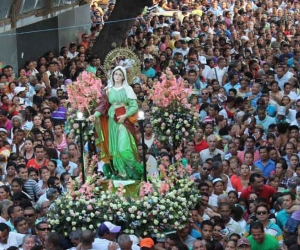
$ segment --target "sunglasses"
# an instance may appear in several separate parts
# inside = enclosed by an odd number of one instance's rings
[[[202,95],[208,95],[208,93],[202,93]]]
[[[256,214],[259,215],[265,215],[269,212],[265,211],[257,211]]]
[[[24,217],[32,217],[36,214],[24,214]]]
[[[52,229],[50,228],[37,228],[38,230],[43,231],[50,231]]]
[[[211,171],[211,168],[208,168],[204,167],[203,170],[206,171]]]
[[[51,114],[51,112],[43,112],[43,114]]]

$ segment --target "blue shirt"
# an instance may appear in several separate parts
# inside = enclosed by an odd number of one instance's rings
[[[294,66],[295,66],[294,63],[294,57],[291,57],[291,58],[287,60],[287,64],[289,68],[290,68]],[[300,60],[298,60],[298,65],[300,62]]]
[[[231,39],[231,32],[229,30],[225,30],[225,35],[229,38],[227,39]],[[216,33],[217,36],[219,36],[221,32],[221,30],[218,30]]]
[[[260,91],[251,102],[251,107],[252,105],[255,109],[257,106],[257,101],[261,96],[262,95]],[[252,94],[253,96],[252,92],[248,92],[250,93],[246,93],[245,96],[246,97],[250,97]]]
[[[237,90],[241,87],[240,83],[236,83],[233,87],[229,81],[228,83],[227,83],[223,86],[226,91],[227,95],[228,94],[229,90],[233,88]]]
[[[282,210],[277,213],[276,220],[277,223],[280,228],[283,229],[286,223],[290,217],[290,215],[286,213],[286,210],[284,209]]]
[[[270,104],[268,105],[266,110],[268,115],[272,117],[275,117],[277,111],[276,107]]]
[[[143,69],[142,72],[142,74],[146,75],[148,78],[153,78],[156,74],[156,72],[153,68],[149,68],[148,70]]]
[[[263,164],[261,159],[259,160],[254,163],[256,167],[257,166],[263,173],[264,177],[268,178],[271,172],[275,170],[275,162],[269,159],[269,160],[265,166]]]
[[[264,120],[260,120],[257,115],[256,117],[255,115],[256,123],[257,125],[261,125],[266,133],[267,130],[268,132],[269,125],[273,124],[277,124],[276,123],[275,119],[267,115],[266,116]]]

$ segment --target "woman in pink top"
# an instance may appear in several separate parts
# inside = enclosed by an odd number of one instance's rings
[[[57,150],[61,152],[61,151],[67,147],[67,143],[65,134],[63,133],[63,129],[61,125],[60,124],[56,124],[55,126],[54,124],[54,128],[55,142]]]

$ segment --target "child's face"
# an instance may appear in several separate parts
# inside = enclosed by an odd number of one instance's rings
[[[275,141],[274,138],[269,138],[268,141],[269,144],[273,145]]]
[[[219,92],[221,94],[225,95],[225,90],[224,89],[220,89]]]
[[[195,66],[195,61],[191,61],[190,63],[189,61],[189,67],[192,68]]]

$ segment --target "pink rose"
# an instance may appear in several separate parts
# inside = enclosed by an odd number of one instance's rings
[[[90,205],[88,205],[87,208],[87,210],[93,210],[93,207]]]

